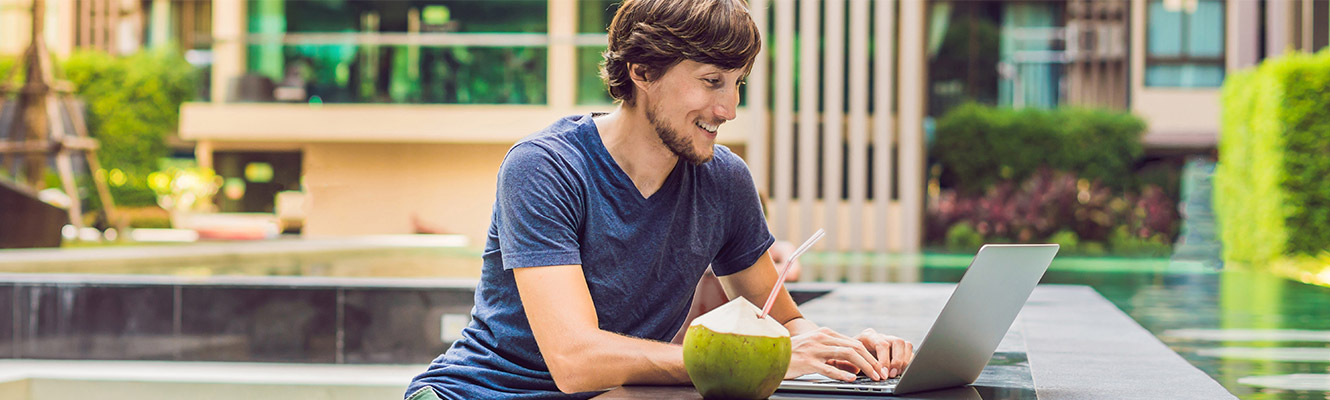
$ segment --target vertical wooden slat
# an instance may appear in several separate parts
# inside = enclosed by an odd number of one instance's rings
[[[849,55],[849,180],[849,236],[844,239],[851,251],[865,251],[863,239],[865,234],[863,219],[867,193],[867,163],[868,71],[869,0],[851,0],[849,11],[850,19],[849,30],[850,34]]]
[[[103,0],[102,13],[100,21],[102,25],[101,33],[102,37],[101,46],[102,51],[111,52],[114,50],[113,36],[114,30],[114,14],[117,9],[116,0]]]
[[[844,0],[826,0],[826,9],[824,39],[826,44],[823,56],[824,90],[823,125],[823,163],[822,167],[823,201],[825,216],[823,223],[826,233],[823,250],[838,250],[844,248],[839,241],[839,220],[838,207],[841,200],[842,184],[842,153],[844,142],[843,132],[844,56],[844,35],[845,31],[844,16],[845,4]]]
[[[875,4],[875,65],[873,143],[874,141],[874,167],[875,171],[873,192],[876,224],[874,248],[880,252],[888,252],[888,233],[893,222],[889,212],[892,179],[895,174],[893,158],[894,134],[893,102],[895,90],[893,80],[894,74],[895,12],[896,0],[877,0]]]
[[[798,153],[799,157],[798,174],[799,233],[796,235],[801,238],[808,237],[817,229],[814,225],[814,202],[817,186],[817,140],[819,124],[818,117],[819,63],[819,42],[821,38],[819,27],[820,0],[801,0],[800,5],[800,33],[799,92]]]
[[[1301,29],[1301,37],[1302,51],[1310,53],[1316,51],[1315,45],[1314,28],[1315,24],[1314,13],[1313,0],[1301,0],[1302,8],[1301,13],[1302,20],[1300,25]]]
[[[1260,26],[1260,3],[1244,0],[1226,0],[1226,53],[1225,59],[1229,71],[1234,71],[1255,65],[1259,59],[1258,49],[1261,36],[1259,32]]]
[[[228,82],[233,78],[244,74],[246,62],[246,37],[247,29],[245,21],[247,2],[241,1],[223,1],[217,3],[212,13],[212,29],[214,60],[211,73],[211,84],[212,101],[220,103],[228,100],[230,95]]]
[[[760,193],[765,196],[771,195],[768,179],[769,175],[769,141],[770,137],[767,106],[768,102],[767,66],[770,49],[764,45],[755,60],[747,80],[746,91],[746,101],[748,113],[752,119],[752,132],[748,140],[745,157],[757,188]],[[752,0],[749,4],[751,18],[765,40],[767,30],[767,0]]]
[[[1266,56],[1270,57],[1284,54],[1291,48],[1296,47],[1290,25],[1292,21],[1292,6],[1291,1],[1267,1],[1266,6]]]
[[[172,4],[172,0],[152,0],[150,4],[149,19],[149,24],[151,32],[148,39],[149,46],[154,48],[166,46],[170,40],[171,16]],[[182,47],[186,43],[180,43]]]
[[[119,26],[121,22],[121,15],[123,2],[119,0],[108,0],[107,11],[107,41],[106,52],[119,55],[120,51],[118,42],[119,38]]]
[[[181,44],[187,49],[191,49],[195,46],[197,14],[196,13],[196,5],[194,1],[186,0],[182,2],[180,9],[181,17],[181,25],[180,29],[181,35]]]
[[[794,0],[781,0],[776,2],[775,15],[776,54],[774,84],[775,88],[774,119],[774,168],[775,174],[774,186],[775,220],[774,234],[779,237],[789,237],[792,233],[792,225],[790,221],[790,205],[793,194],[793,115],[794,106],[793,81],[793,63],[795,16]]]
[[[103,5],[105,0],[90,0],[90,15],[89,24],[91,27],[91,39],[87,47],[100,50],[102,45],[102,35],[104,31],[102,24]]]
[[[571,109],[575,103],[577,75],[576,66],[576,48],[574,42],[576,31],[577,0],[550,0],[548,4],[549,44],[547,55],[547,103],[550,107],[558,109]]]
[[[79,38],[78,47],[87,47],[91,45],[92,39],[92,4],[93,0],[77,0],[78,16],[77,24],[79,32]]]
[[[97,32],[99,27],[98,21],[99,17],[99,11],[102,0],[87,0],[87,6],[88,10],[87,14],[88,18],[85,22],[89,30],[89,39],[85,44],[85,48],[97,49],[99,37]]]
[[[99,0],[99,9],[96,17],[97,25],[97,31],[94,33],[98,36],[97,43],[97,49],[105,52],[109,52],[111,48],[110,43],[110,16],[112,8],[112,0]]]
[[[901,234],[901,251],[911,253],[919,252],[921,245],[923,204],[924,152],[922,122],[924,116],[923,95],[926,73],[923,67],[926,59],[924,46],[925,28],[924,1],[901,1],[901,37],[909,38],[901,42],[899,81],[900,87],[900,99],[898,117],[900,123],[899,180],[901,219],[899,230]]]

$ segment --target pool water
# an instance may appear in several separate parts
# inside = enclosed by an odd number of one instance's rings
[[[1327,399],[1330,388],[1330,288],[1305,284],[1262,272],[1234,268],[1208,274],[1128,273],[1083,273],[1060,271],[1049,274],[1045,281],[1089,284],[1190,362],[1214,378],[1236,395],[1245,399]]]
[[[1091,285],[1093,288],[1196,367],[1204,371],[1237,396],[1244,399],[1330,399],[1330,288],[1302,283],[1263,272],[1236,267],[1214,268],[1213,264],[1159,259],[1058,257],[1040,283]],[[857,260],[853,255],[809,253],[804,280],[842,282],[918,281],[923,282],[958,282],[971,258],[970,254],[927,254],[913,258],[869,256]]]

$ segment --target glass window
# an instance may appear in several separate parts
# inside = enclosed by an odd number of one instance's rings
[[[577,52],[577,82],[576,95],[577,105],[611,105],[613,100],[599,74],[599,66],[603,59],[602,53],[607,49],[607,33],[608,27],[620,5],[622,0],[579,0],[578,5],[578,19],[577,24],[579,36]]]
[[[239,92],[259,94],[240,101],[272,101],[517,104],[545,104],[548,17],[547,0],[395,0],[326,0],[310,1],[248,0],[248,74],[240,83],[258,88]],[[266,96],[271,85],[272,96]]]
[[[578,33],[587,33],[604,34],[607,32],[609,25],[623,0],[581,0],[577,2],[579,8]]]
[[[999,35],[999,60],[998,104],[1004,106],[1054,108],[1060,105],[1063,68],[1061,57],[1064,53],[1061,30],[1066,24],[1059,18],[1065,14],[1062,4],[1051,2],[1032,2],[1028,3],[1004,2]]]
[[[319,0],[315,1],[249,0],[250,33],[256,32],[257,25],[282,26],[284,31],[294,33],[335,32],[410,32],[414,29],[426,32],[494,33],[544,33],[548,31],[548,19],[547,0],[395,0],[391,1],[373,0]]]
[[[545,47],[427,46],[314,44],[310,45],[249,45],[250,72],[272,82],[274,96],[239,100],[338,103],[412,103],[479,104],[542,104],[546,102],[546,69],[547,51]],[[264,60],[276,60],[277,70],[264,67]]]
[[[928,74],[927,99],[929,116],[940,116],[955,107],[966,102],[978,102],[991,105],[998,103],[1000,78],[997,67],[1001,59],[1003,46],[1001,40],[1003,2],[959,1],[955,2],[930,2],[930,27],[927,52]]]
[[[1152,0],[1148,7],[1148,27],[1146,69],[1144,77],[1146,86],[1161,87],[1217,87],[1221,85],[1225,76],[1224,55],[1224,4],[1222,0],[1190,0],[1174,1]]]
[[[578,78],[577,93],[577,103],[583,105],[601,105],[612,104],[613,99],[609,94],[606,86],[599,74],[599,67],[603,59],[602,53],[606,50],[607,46],[591,46],[577,47],[577,74]]]

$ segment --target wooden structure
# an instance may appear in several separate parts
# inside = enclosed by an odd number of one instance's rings
[[[12,108],[12,119],[0,127],[0,164],[9,169],[18,185],[34,192],[43,188],[46,168],[49,159],[53,159],[65,192],[71,200],[67,211],[70,223],[77,228],[82,228],[81,206],[75,179],[74,157],[81,154],[86,160],[109,223],[116,223],[115,208],[107,187],[105,177],[94,172],[102,169],[95,153],[99,143],[88,135],[82,112],[72,95],[73,87],[69,82],[55,79],[54,65],[44,39],[44,20],[36,16],[45,15],[45,0],[33,0],[31,40],[20,67],[25,71],[24,84],[18,87],[11,86],[13,70],[9,72],[0,87],[0,109]]]

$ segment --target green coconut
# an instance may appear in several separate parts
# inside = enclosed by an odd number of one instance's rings
[[[695,319],[686,332],[683,343],[683,356],[686,369],[696,389],[707,399],[761,399],[769,397],[781,382],[789,366],[792,347],[788,330],[769,316],[759,318],[760,309],[742,297],[739,297]]]

